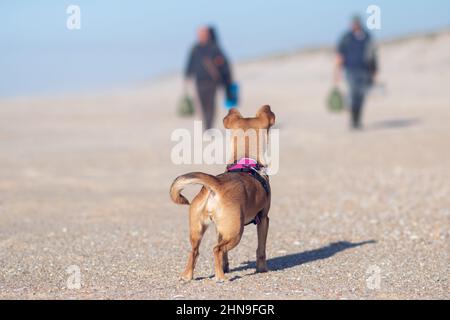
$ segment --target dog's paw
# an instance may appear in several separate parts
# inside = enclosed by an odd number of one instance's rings
[[[215,277],[215,279],[216,283],[221,284],[229,282],[229,279],[225,277],[221,278]]]
[[[179,280],[184,282],[188,282],[192,280],[193,278],[194,277],[190,274],[186,274],[184,273],[180,275]]]
[[[269,271],[268,267],[266,266],[260,266],[262,267],[257,267],[256,272],[259,273],[264,273]]]

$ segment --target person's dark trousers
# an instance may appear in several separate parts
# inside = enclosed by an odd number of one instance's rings
[[[369,83],[369,75],[368,71],[362,70],[354,70],[348,69],[346,71],[346,75],[349,86],[350,101],[351,115],[351,124],[353,128],[361,128],[361,119],[365,98],[367,91]]]
[[[197,84],[197,91],[201,106],[203,116],[204,126],[205,130],[212,128],[214,122],[215,108],[216,88],[216,84],[211,81],[198,81]]]

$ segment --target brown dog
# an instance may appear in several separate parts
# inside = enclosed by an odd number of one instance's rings
[[[180,194],[183,188],[191,184],[201,184],[202,188],[192,201],[189,212],[190,238],[192,249],[189,255],[186,268],[180,277],[184,280],[191,280],[199,252],[200,243],[210,221],[215,223],[218,237],[218,241],[213,250],[215,262],[215,276],[218,281],[226,281],[224,273],[229,271],[228,260],[228,252],[238,244],[241,238],[245,225],[252,222],[257,223],[258,247],[256,253],[256,264],[257,272],[266,272],[266,242],[269,224],[268,214],[271,201],[269,179],[265,171],[265,166],[261,163],[263,150],[260,132],[264,132],[268,139],[268,131],[275,121],[275,116],[267,105],[260,108],[254,118],[243,118],[237,109],[231,109],[223,121],[225,128],[232,130],[232,155],[228,168],[242,158],[256,159],[252,168],[245,166],[244,170],[238,163],[237,169],[214,176],[199,172],[190,173],[177,177],[170,188],[171,199],[178,204],[189,204],[188,200]],[[248,135],[239,135],[233,133],[244,130],[256,132],[256,140],[252,140]],[[238,144],[245,148],[237,148]]]

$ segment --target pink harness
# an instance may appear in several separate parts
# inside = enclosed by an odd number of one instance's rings
[[[231,164],[227,166],[227,172],[232,172],[247,173],[259,181],[263,187],[267,194],[269,194],[269,187],[266,180],[258,172],[261,167],[256,160],[249,158],[242,158],[235,163]],[[247,224],[253,223],[258,225],[261,220],[260,216],[262,212],[259,212],[252,221]]]
[[[242,169],[252,169],[256,170],[258,169],[258,165],[256,160],[249,158],[241,158],[240,160],[235,163],[228,166],[227,171],[230,171]]]

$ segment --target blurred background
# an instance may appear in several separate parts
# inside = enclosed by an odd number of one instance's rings
[[[0,298],[53,299],[312,299],[449,299],[450,189],[450,0],[313,1],[187,1],[51,0],[29,1],[0,0]],[[213,284],[211,253],[216,240],[213,226],[206,231],[193,283],[183,284],[178,281],[190,249],[187,207],[173,204],[168,194],[171,183],[179,175],[194,171],[216,174],[224,172],[225,165],[174,164],[170,156],[176,142],[170,139],[175,129],[183,128],[192,135],[194,117],[181,117],[178,110],[188,87],[182,79],[191,49],[205,33],[196,34],[202,25],[215,25],[224,55],[228,58],[239,92],[239,112],[251,117],[262,104],[270,104],[276,116],[275,129],[279,129],[279,171],[271,179],[272,196],[267,251],[269,274],[255,274],[256,227],[247,226],[240,244],[230,252],[230,282],[222,285]],[[337,43],[350,31],[352,15],[359,14],[364,23],[367,6],[374,4],[381,9],[381,29],[369,31],[377,46],[378,66],[374,88],[368,92],[362,117],[363,130],[351,130],[348,109],[331,107],[329,101],[342,101],[342,94],[329,94],[338,88],[345,93],[345,76],[336,89],[335,70],[341,61],[336,54]],[[346,61],[361,62],[354,55],[366,37],[359,31],[340,50]],[[81,29],[70,30],[66,27],[69,5],[78,5],[81,11]],[[214,126],[223,129],[222,118],[227,113],[221,88],[216,98]],[[68,270],[79,270],[82,278],[77,290],[68,286]],[[355,73],[353,80],[354,101],[358,101],[360,86],[367,79]],[[199,52],[217,53],[217,47],[201,47]],[[185,194],[190,200],[198,189],[187,189]],[[210,91],[205,90],[205,104],[211,105]],[[218,53],[212,61],[225,65]]]
[[[218,28],[221,41],[228,55],[233,62],[246,60],[271,54],[284,53],[301,48],[325,46],[333,46],[348,24],[349,19],[353,13],[365,14],[365,10],[373,1],[346,0],[338,3],[328,0],[307,4],[297,1],[243,1],[233,0],[220,4],[213,4],[208,1],[141,1],[97,0],[61,1],[43,0],[38,2],[28,1],[0,1],[0,50],[2,57],[0,61],[0,96],[43,95],[104,89],[139,83],[159,76],[181,71],[187,58],[187,51],[195,39],[195,31],[201,25],[212,24]],[[422,1],[394,1],[380,0],[375,4],[382,8],[382,28],[373,33],[378,40],[436,30],[449,26],[450,3],[444,0]],[[81,7],[81,30],[68,30],[66,26],[66,9],[71,3]]]

